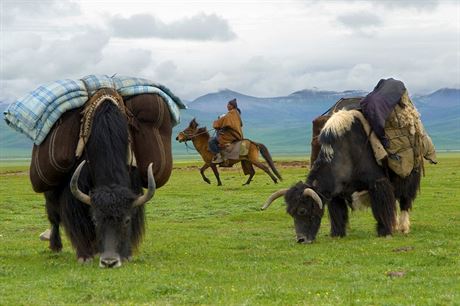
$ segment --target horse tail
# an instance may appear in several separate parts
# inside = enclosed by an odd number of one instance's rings
[[[278,179],[282,180],[282,178],[280,174],[276,168],[273,161],[270,153],[265,145],[261,143],[255,143],[255,144],[258,148],[262,156],[268,164],[273,172],[276,176]]]

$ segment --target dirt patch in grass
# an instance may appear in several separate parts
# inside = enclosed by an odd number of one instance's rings
[[[292,160],[294,161],[279,161],[275,162],[275,164],[276,168],[280,169],[295,168],[299,169],[302,168],[309,168],[309,161],[298,161]],[[181,170],[192,171],[190,170],[195,171],[199,170],[202,166],[203,165],[174,165],[173,170],[179,169]],[[241,167],[238,163],[234,166],[229,168],[225,167],[218,167],[219,171],[241,171]]]

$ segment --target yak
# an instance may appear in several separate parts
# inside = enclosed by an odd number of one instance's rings
[[[319,139],[321,149],[305,182],[299,182],[289,189],[282,189],[272,194],[261,209],[266,209],[276,199],[284,195],[287,213],[293,217],[297,243],[312,243],[315,239],[319,229],[324,212],[324,204],[327,203],[331,226],[330,235],[334,237],[345,237],[348,220],[348,206],[351,206],[353,193],[359,193],[368,192],[372,213],[377,222],[376,228],[378,236],[387,236],[392,234],[396,224],[396,200],[398,198],[401,212],[399,228],[406,234],[409,230],[409,211],[420,187],[421,168],[414,168],[409,176],[403,178],[395,174],[385,164],[381,166],[377,162],[362,123],[353,116],[353,111],[340,111],[331,117],[321,132]]]
[[[152,198],[156,189],[151,163],[148,167],[148,191],[143,195],[143,181],[139,169],[128,164],[128,153],[130,149],[130,141],[128,121],[125,113],[111,99],[106,99],[95,109],[90,136],[87,141],[81,158],[77,162],[78,166],[64,178],[60,184],[52,189],[45,192],[46,206],[48,217],[51,224],[50,247],[53,251],[59,251],[63,248],[58,227],[62,224],[75,250],[80,263],[89,262],[96,254],[100,254],[99,266],[108,268],[121,266],[123,261],[130,260],[134,249],[138,246],[144,232],[145,217],[144,204]]]

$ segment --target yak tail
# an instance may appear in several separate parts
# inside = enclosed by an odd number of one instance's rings
[[[259,150],[262,156],[268,164],[272,171],[276,176],[278,179],[282,180],[282,178],[280,174],[276,168],[273,161],[270,153],[265,145],[261,143],[255,143]]]

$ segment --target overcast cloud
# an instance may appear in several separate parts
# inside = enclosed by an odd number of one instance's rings
[[[345,90],[350,89],[372,90],[380,78],[395,77],[405,82],[411,93],[428,93],[441,87],[460,87],[460,5],[458,1],[411,1],[323,1],[190,1],[175,0],[160,2],[132,1],[128,2],[80,1],[34,1],[0,0],[1,23],[0,32],[0,101],[10,102],[46,82],[66,78],[78,78],[90,74],[121,74],[148,78],[165,85],[182,98],[190,100],[206,93],[228,88],[250,95],[263,96],[281,96],[303,89]]]
[[[373,13],[365,11],[361,11],[357,12],[352,12],[340,15],[337,18],[338,23],[350,29],[358,34],[373,35],[379,27],[383,26],[384,22],[380,17]]]
[[[147,14],[138,14],[125,18],[118,16],[113,17],[110,23],[113,29],[114,35],[128,39],[137,38],[152,38],[154,37],[168,39],[203,40],[227,41],[235,38],[235,34],[231,30],[227,21],[214,14],[208,15],[200,13],[191,17],[186,17],[168,24],[165,23],[154,16]]]
[[[51,15],[60,16],[77,16],[81,14],[79,5],[73,2],[64,0],[62,1],[57,0],[35,1],[32,4],[31,1],[20,1],[22,0],[12,1],[8,0],[6,1],[2,0],[0,4],[2,8],[2,26],[4,27],[14,22],[18,18],[24,17],[36,19],[37,18],[45,18]]]

